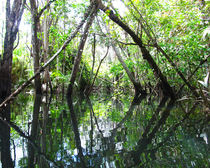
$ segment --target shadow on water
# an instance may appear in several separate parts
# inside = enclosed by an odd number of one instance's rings
[[[63,102],[59,103],[57,96],[51,96],[49,103],[43,102],[42,103],[37,126],[38,132],[35,139],[30,137],[29,122],[32,121],[33,97],[28,96],[22,105],[15,104],[12,108],[13,113],[12,120],[17,124],[11,123],[4,123],[13,128],[11,138],[14,142],[11,147],[16,167],[27,167],[28,161],[27,146],[27,142],[31,144],[35,150],[35,156],[34,163],[40,167],[63,167],[67,168],[94,167],[112,168],[137,167],[208,167],[209,159],[208,155],[209,149],[209,128],[208,126],[209,118],[201,114],[201,108],[198,102],[178,102],[169,98],[164,97],[160,100],[155,97],[149,98],[144,95],[142,95],[137,98],[133,98],[127,95],[95,95],[91,97],[78,96],[68,97],[68,104]]]

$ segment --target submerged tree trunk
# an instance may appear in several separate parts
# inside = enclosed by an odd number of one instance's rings
[[[84,47],[88,34],[89,29],[92,24],[93,20],[94,20],[97,9],[94,4],[93,6],[90,17],[84,29],[83,36],[82,34],[81,40],[79,45],[78,50],[77,56],[74,62],[74,64],[71,76],[70,81],[67,92],[67,101],[69,108],[71,116],[72,124],[73,122],[73,127],[75,138],[76,144],[78,151],[78,155],[81,160],[81,164],[80,166],[84,168],[85,167],[86,167],[82,150],[81,145],[80,135],[79,132],[77,120],[74,110],[73,106],[72,97],[73,86],[76,79],[76,78],[79,68]]]
[[[50,103],[49,93],[50,79],[49,71],[49,67],[47,67],[44,72],[43,80],[43,84],[45,87],[43,90],[43,100],[44,98],[43,105],[42,104],[43,108],[42,120],[40,124],[41,128],[41,135],[40,140],[41,152],[46,154],[47,150],[46,144],[47,142],[46,136],[47,132],[48,112],[49,111],[48,104],[49,103]],[[49,49],[49,26],[50,28],[49,22],[49,18],[48,14],[45,14],[42,26],[43,33],[44,35],[43,43],[44,57],[44,63],[46,63],[48,58]],[[45,159],[43,157],[39,157],[39,168],[48,168],[49,166]],[[46,1],[49,3],[49,0]]]
[[[39,21],[37,5],[35,0],[30,0],[31,9],[32,21],[32,54],[34,61],[34,73],[35,73],[39,70],[40,66],[40,46],[40,42],[38,38],[38,33],[40,24]],[[35,91],[34,106],[32,120],[31,132],[30,135],[32,139],[36,142],[38,127],[39,114],[41,103],[41,93],[42,95],[41,89],[41,85],[40,74],[36,76],[35,81]],[[35,167],[34,166],[35,152],[33,147],[29,142],[28,147],[28,158],[29,156],[28,162],[28,166],[31,168]]]
[[[13,5],[10,4],[10,0],[7,0],[6,5],[6,32],[4,40],[4,45],[3,58],[0,62],[0,103],[2,103],[11,93],[11,79],[12,63],[13,53],[14,43],[16,39],[17,34],[19,30],[19,26],[22,16],[24,10],[25,0],[17,0],[13,2]],[[10,128],[6,125],[4,123],[0,122],[0,147],[1,157],[2,167],[5,168],[10,168],[14,167],[11,156],[10,145]],[[0,112],[0,117],[4,120],[10,121],[10,106],[8,103]]]

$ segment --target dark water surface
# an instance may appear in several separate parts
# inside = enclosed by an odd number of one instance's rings
[[[204,108],[200,106],[197,102],[191,102],[187,100],[174,101],[166,98],[157,98],[152,96],[142,97],[135,99],[128,95],[94,95],[89,98],[75,96],[72,101],[74,114],[70,113],[66,101],[53,95],[50,103],[45,103],[44,97],[39,120],[37,142],[44,154],[49,159],[48,162],[44,156],[40,157],[40,152],[36,153],[36,162],[38,162],[38,167],[61,167],[70,168],[77,167],[116,168],[139,167],[144,167],[148,168],[159,167],[201,168],[208,167],[210,159],[209,156],[209,143],[210,129],[208,126],[208,117]],[[33,97],[28,95],[20,95],[18,99],[12,107],[12,119],[27,135],[30,131],[32,122],[33,102]],[[27,167],[27,146],[28,140],[20,136],[16,131],[12,129],[11,134],[11,146],[13,158],[16,162],[15,167]]]

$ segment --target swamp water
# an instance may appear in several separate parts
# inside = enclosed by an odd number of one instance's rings
[[[210,129],[208,126],[208,119],[203,108],[197,103],[184,100],[174,102],[167,98],[160,99],[150,96],[145,97],[143,96],[136,99],[128,95],[94,95],[88,99],[84,97],[74,97],[72,101],[74,114],[70,113],[69,109],[65,100],[63,101],[53,96],[47,104],[44,99],[41,107],[36,144],[40,147],[40,151],[36,153],[36,161],[39,167],[47,168],[48,167],[59,167],[72,168],[76,167],[115,168],[140,167],[152,168],[156,167],[161,168],[168,167],[193,168],[191,167],[201,168],[208,167],[210,159],[209,156],[209,143]],[[32,123],[33,101],[33,97],[29,95],[20,95],[14,104],[11,109],[13,122],[19,127],[28,135],[30,131]],[[27,167],[27,157],[28,159],[27,148],[28,140],[22,137],[13,128],[11,131],[11,146],[12,156],[15,161],[15,167],[20,168]],[[43,152],[44,157],[39,154]]]

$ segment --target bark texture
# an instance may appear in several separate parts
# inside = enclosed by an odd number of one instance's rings
[[[6,32],[4,40],[4,47],[3,58],[0,62],[0,103],[2,103],[11,93],[11,77],[12,63],[14,44],[19,30],[19,26],[22,16],[24,9],[25,0],[15,0],[11,6],[10,0],[6,0]],[[10,168],[14,167],[11,157],[10,146],[10,128],[1,121],[0,122],[0,145],[1,157],[2,167],[5,168]],[[8,121],[10,121],[10,105],[6,105],[2,110],[0,114],[1,119]]]

